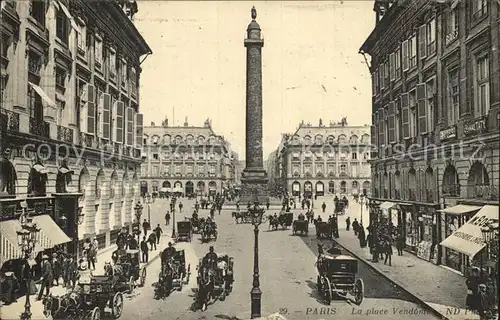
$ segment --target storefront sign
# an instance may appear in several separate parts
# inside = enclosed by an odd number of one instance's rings
[[[452,126],[441,130],[440,133],[440,140],[443,141],[444,141],[456,138],[456,126]]]
[[[464,133],[466,136],[478,134],[482,134],[482,133],[486,132],[487,125],[485,117],[481,117],[465,123],[464,126]]]

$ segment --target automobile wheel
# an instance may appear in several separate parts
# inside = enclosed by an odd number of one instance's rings
[[[121,315],[123,310],[123,297],[122,293],[118,292],[114,295],[111,306],[112,312],[112,316],[114,319],[118,319]]]
[[[91,320],[100,320],[101,318],[101,311],[99,307],[95,307],[92,312],[91,315]]]

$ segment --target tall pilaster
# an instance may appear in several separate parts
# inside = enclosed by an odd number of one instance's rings
[[[259,25],[256,21],[257,14],[254,7],[252,10],[252,20],[247,29],[247,39],[244,40],[244,45],[247,50],[247,57],[246,62],[247,66],[246,79],[246,167],[243,171],[242,176],[242,201],[252,201],[257,194],[259,201],[267,201],[267,184],[268,180],[266,171],[263,167],[262,130],[262,48],[264,45],[264,41],[261,37],[261,30]]]

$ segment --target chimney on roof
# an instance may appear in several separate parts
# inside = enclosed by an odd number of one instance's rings
[[[155,125],[155,123],[153,122],[151,122],[151,126],[154,127]]]
[[[323,127],[323,122],[321,118],[319,120],[319,127]]]
[[[207,118],[204,123],[204,127],[208,127],[206,128],[210,127],[210,120]]]
[[[188,120],[187,115],[185,118],[184,127],[188,127]]]
[[[168,127],[168,117],[164,117],[166,118],[162,121],[162,126],[164,127]]]

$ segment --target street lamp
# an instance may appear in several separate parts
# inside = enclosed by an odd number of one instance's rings
[[[148,210],[148,222],[151,223],[151,217],[150,219],[151,211],[151,197],[149,194],[147,198]]]
[[[249,209],[250,214],[254,228],[254,262],[253,283],[251,293],[251,319],[257,318],[261,317],[261,297],[262,293],[260,289],[259,273],[258,254],[258,244],[259,226],[262,222],[263,216],[265,212],[264,208],[260,206],[256,189],[254,192],[254,206]]]
[[[26,212],[27,205],[25,201],[21,203],[21,205],[23,212],[20,219],[22,229],[15,232],[17,233],[18,243],[23,254],[26,260],[27,268],[31,268],[29,260],[34,250],[37,239],[37,235],[40,231],[36,224],[32,223],[32,220]],[[25,311],[21,314],[20,318],[23,320],[30,320],[32,315],[30,310],[31,308],[30,299],[31,271],[25,273],[26,277],[26,294]]]
[[[175,240],[176,238],[176,212],[175,206],[176,202],[176,198],[177,197],[173,196],[171,202],[172,220],[172,233],[171,238]]]
[[[139,202],[135,205],[134,209],[137,222],[137,226],[135,230],[136,233],[138,238],[138,242],[140,242],[140,220],[142,215],[143,205]]]
[[[360,219],[360,224],[363,225],[363,209],[364,201],[365,197],[364,199],[364,194],[362,194],[361,193],[360,198],[361,211],[360,216],[361,214]]]

